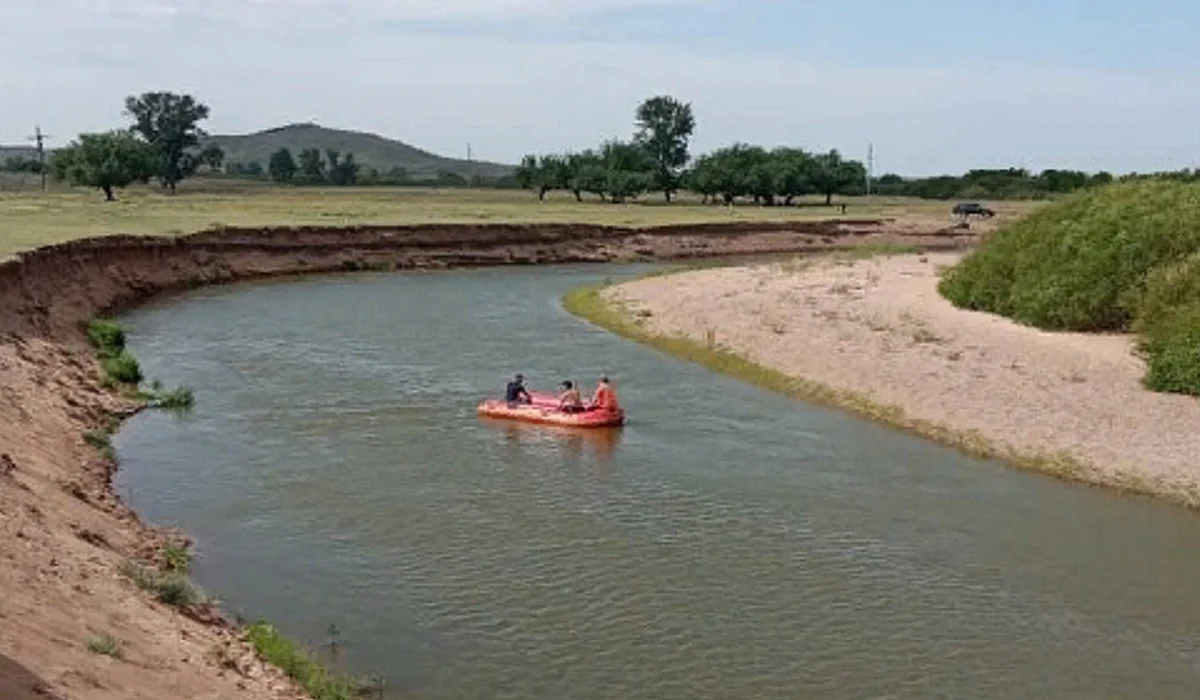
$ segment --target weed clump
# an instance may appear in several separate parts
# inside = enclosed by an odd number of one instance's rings
[[[1048,330],[1087,331],[1137,331],[1140,335],[1139,348],[1149,367],[1144,382],[1150,389],[1200,395],[1200,352],[1196,351],[1200,328],[1200,185],[1155,181],[1135,181],[1088,190],[1041,209],[987,239],[976,252],[945,273],[938,285],[939,292],[958,307],[1002,315],[1024,324]]]
[[[261,659],[279,668],[302,687],[316,700],[356,700],[363,696],[364,688],[355,681],[332,672],[279,632],[277,628],[260,620],[247,629],[249,641]]]
[[[110,635],[106,633],[104,634],[89,636],[86,642],[87,649],[93,653],[117,659],[122,659],[124,655],[120,642]]]
[[[205,602],[205,597],[183,574],[173,571],[164,572],[127,560],[121,567],[121,573],[132,581],[140,588],[154,594],[155,598],[165,604],[181,609],[188,609]]]
[[[193,390],[188,385],[181,385],[171,390],[164,389],[160,383],[156,381],[148,391],[142,392],[142,395],[151,407],[170,410],[183,411],[193,409],[195,401]]]

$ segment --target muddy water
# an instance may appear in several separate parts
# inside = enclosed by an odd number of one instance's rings
[[[560,310],[560,295],[575,284],[636,269],[592,267],[346,276],[206,290],[147,307],[125,318],[134,348],[150,376],[197,387],[198,408],[187,418],[147,412],[119,434],[120,486],[146,519],[183,527],[198,538],[197,579],[232,610],[268,618],[316,646],[326,641],[334,624],[343,663],[356,672],[385,674],[392,697],[561,699],[672,698],[1195,698],[1200,680],[1200,520],[1181,511],[1010,471],[846,416],[800,405],[598,331]],[[518,369],[541,389],[566,376],[590,385],[599,371],[611,371],[632,422],[620,433],[574,434],[480,421],[472,407]]]

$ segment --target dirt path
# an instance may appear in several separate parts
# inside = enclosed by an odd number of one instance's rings
[[[957,261],[957,254],[885,256],[857,262],[818,262],[705,270],[637,281],[609,289],[605,295],[641,317],[653,333],[685,336],[701,341],[713,330],[718,343],[760,364],[834,388],[864,394],[880,404],[900,407],[909,421],[921,421],[980,436],[1003,454],[1020,456],[1030,466],[1073,478],[1151,493],[1200,506],[1200,403],[1191,398],[1153,393],[1142,388],[1143,363],[1132,354],[1130,337],[1041,332],[994,316],[958,310],[936,293],[939,270]]]

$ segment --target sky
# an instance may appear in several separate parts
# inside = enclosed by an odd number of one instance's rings
[[[80,133],[124,126],[124,96],[156,89],[191,93],[212,109],[204,128],[213,133],[243,133],[299,121],[374,132],[444,155],[464,157],[469,143],[476,159],[516,163],[524,153],[573,151],[632,134],[634,109],[646,97],[666,93],[692,105],[697,120],[693,155],[736,142],[829,150],[862,160],[873,145],[876,172],[925,175],[994,167],[1067,168],[1121,172],[1200,167],[1200,3],[1193,0],[860,0],[853,2],[794,0],[153,0],[0,0],[0,144],[22,143],[37,124],[61,146]]]

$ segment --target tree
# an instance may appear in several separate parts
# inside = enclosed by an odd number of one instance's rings
[[[289,149],[285,147],[279,149],[271,155],[268,165],[268,171],[272,180],[282,183],[290,183],[293,181],[297,171],[297,165]]]
[[[164,186],[174,193],[179,182],[195,173],[200,161],[199,156],[193,152],[206,134],[197,124],[208,118],[209,108],[195,100],[192,96],[160,91],[155,91],[126,98],[126,114],[134,119],[133,130],[144,138],[155,150],[157,157],[157,176]]]
[[[636,111],[637,132],[634,140],[636,144],[645,149],[655,165],[653,187],[663,192],[667,202],[680,185],[680,172],[689,160],[688,146],[695,127],[695,122],[691,105],[682,103],[669,96],[655,96],[642,103]]]
[[[146,182],[157,173],[157,155],[154,148],[128,131],[118,130],[104,133],[81,134],[78,139],[56,153],[51,162],[56,179],[67,181],[74,185],[100,188],[104,192],[106,201],[115,201],[114,188],[123,188],[135,182]]]
[[[812,156],[801,149],[785,148],[778,148],[771,153],[774,169],[776,195],[783,197],[785,206],[791,206],[795,198],[808,193],[813,189],[813,178],[814,164]]]
[[[225,152],[219,147],[214,144],[210,144],[203,149],[199,155],[199,160],[207,166],[211,172],[215,173],[221,170],[224,163]]]
[[[300,152],[298,161],[300,173],[304,181],[315,184],[325,181],[325,168],[323,159],[320,150],[316,148],[306,148]]]
[[[344,160],[338,151],[331,149],[327,149],[327,154],[329,166],[328,173],[328,179],[331,184],[338,186],[350,186],[357,182],[359,170],[359,165],[355,163],[353,153],[346,153]]]
[[[814,158],[813,179],[814,188],[818,192],[826,196],[825,204],[831,207],[833,194],[845,193],[857,184],[865,182],[866,172],[865,166],[861,162],[844,160],[838,151],[834,149],[827,153],[818,155]]]
[[[629,198],[636,197],[653,186],[655,174],[655,163],[641,146],[636,144],[614,140],[603,143],[600,153],[600,159],[603,170],[603,185],[602,192],[607,194],[611,202],[620,203]]]
[[[523,189],[537,190],[539,201],[544,200],[546,193],[552,190],[569,188],[570,172],[567,159],[557,155],[548,155],[539,157],[534,155],[527,155],[523,159],[516,173],[518,181]]]

